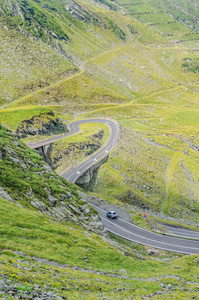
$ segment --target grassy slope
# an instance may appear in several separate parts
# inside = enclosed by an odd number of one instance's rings
[[[99,17],[102,23],[111,24],[107,17],[115,22],[127,36],[125,42],[114,29],[78,21],[67,14],[67,23],[56,16],[56,20],[70,39],[70,43],[59,42],[67,53],[73,56],[74,63],[81,64],[90,59],[83,68],[87,71],[69,79],[65,79],[76,67],[51,50],[54,45],[48,33],[47,37],[52,42],[50,49],[40,37],[35,43],[14,30],[1,29],[1,36],[6,42],[3,46],[1,60],[6,67],[1,78],[3,86],[1,100],[1,104],[6,104],[20,97],[25,96],[10,108],[0,112],[0,118],[14,130],[23,119],[30,118],[36,113],[53,109],[67,119],[73,117],[105,116],[115,118],[119,121],[122,127],[122,139],[116,151],[113,152],[108,163],[100,168],[95,192],[125,200],[136,205],[147,207],[173,215],[178,219],[185,218],[198,221],[199,198],[198,193],[198,153],[190,148],[190,141],[198,146],[198,74],[181,67],[185,58],[197,59],[197,52],[188,52],[189,47],[197,46],[197,40],[184,48],[177,44],[180,39],[190,38],[192,31],[182,23],[167,23],[177,21],[163,12],[157,14],[158,7],[144,1],[135,8],[137,12],[127,16],[84,1],[78,1],[81,5]],[[23,192],[24,188],[29,188],[28,184],[40,186],[42,191],[45,184],[40,175],[34,174],[34,181],[27,182],[27,174],[13,178],[13,170],[20,175],[15,163],[7,159],[1,162],[1,181],[6,183],[10,192],[11,181],[16,190],[12,190],[13,198],[18,188],[22,191],[19,201],[30,209],[24,209],[0,199],[1,218],[0,223],[1,234],[0,247],[2,251],[0,257],[1,273],[6,275],[20,290],[34,288],[34,284],[39,284],[43,290],[53,290],[55,294],[72,299],[101,299],[105,297],[112,299],[128,299],[129,295],[136,299],[141,299],[142,295],[153,295],[154,299],[187,299],[197,295],[198,256],[174,257],[170,254],[162,254],[157,259],[138,260],[130,246],[137,249],[145,255],[145,249],[122,241],[129,246],[119,250],[102,240],[99,236],[87,232],[77,225],[68,223],[60,223],[33,210]],[[20,144],[19,156],[24,157],[24,150],[27,157],[40,164],[40,157]],[[30,57],[25,48],[21,47],[15,52],[16,36],[20,45],[28,44],[35,58],[30,68],[28,64]],[[46,177],[45,181],[51,186],[56,195],[63,191],[58,189],[57,178],[53,180]],[[10,146],[9,138],[1,134],[1,145]],[[125,269],[129,278],[122,278],[120,269]],[[36,261],[32,256],[49,259],[49,261]],[[148,25],[159,21],[160,16],[165,24]],[[122,7],[123,12],[128,11],[132,4]],[[156,291],[163,291],[162,295],[154,295]],[[69,190],[74,188],[63,181]],[[63,79],[59,84],[47,85]],[[28,256],[13,251],[24,251]],[[168,7],[162,1],[157,5]],[[148,10],[154,14],[141,14]],[[86,269],[77,271],[74,266]],[[34,103],[44,106],[29,106]],[[8,63],[8,57],[14,58]],[[99,272],[90,274],[91,270]],[[40,59],[43,65],[40,69]],[[37,170],[31,170],[32,175]],[[166,287],[160,287],[161,282]],[[137,216],[136,221],[142,217]],[[26,94],[36,91],[30,95]]]
[[[69,78],[47,88],[45,88],[39,91],[20,99],[9,106],[10,107],[14,107],[32,104],[36,105],[40,104],[49,105],[53,104],[54,105],[71,106],[67,108],[73,115],[77,111],[81,110],[82,105],[82,110],[86,110],[85,104],[90,105],[95,105],[103,103],[109,104],[128,101],[129,99],[120,93],[109,88],[95,79],[92,75],[82,72],[70,78]],[[80,107],[78,110],[78,106]],[[48,93],[45,92],[48,91]]]
[[[198,171],[197,172],[198,152],[189,147],[193,142],[197,147],[198,131],[198,81],[197,64],[198,56],[197,51],[190,52],[190,46],[183,47],[181,40],[196,33],[191,27],[195,17],[190,6],[186,7],[187,23],[179,22],[178,15],[185,2],[179,1],[179,8],[173,9],[173,1],[151,3],[147,1],[137,1],[134,5],[123,2],[119,4],[123,7],[120,12],[109,10],[98,4],[90,4],[86,1],[78,1],[82,8],[101,21],[97,23],[78,21],[67,14],[65,18],[70,18],[71,26],[66,21],[65,30],[70,38],[70,43],[62,45],[76,62],[78,53],[78,61],[84,62],[83,69],[86,71],[45,88],[27,96],[12,104],[13,109],[32,104],[57,105],[56,109],[69,116],[89,117],[94,116],[105,116],[115,118],[119,121],[123,129],[123,140],[117,151],[113,155],[113,163],[109,162],[100,169],[96,191],[106,195],[110,194],[118,198],[122,196],[127,200],[129,191],[134,195],[135,203],[142,203],[148,207],[171,214],[180,219],[189,217],[198,220],[198,207],[199,195],[197,191]],[[181,153],[175,169],[170,174],[170,167],[177,151]],[[125,33],[125,40],[118,35],[117,27]],[[114,29],[110,27],[110,20],[118,26]],[[4,117],[9,124],[9,116],[4,110]],[[55,20],[64,27],[64,23],[59,19]],[[187,60],[191,67],[183,66]],[[119,188],[114,185],[116,179],[119,183]],[[115,169],[114,164],[119,165],[119,170]],[[111,175],[105,180],[107,172]],[[175,181],[171,180],[174,175]]]
[[[17,141],[12,134],[1,128],[0,132],[1,136],[1,168],[0,173],[1,185],[16,201],[27,208],[23,208],[0,198],[0,209],[1,213],[0,226],[0,245],[1,251],[0,256],[1,278],[16,286],[22,296],[25,291],[37,290],[52,291],[57,295],[71,299],[76,299],[80,297],[84,299],[100,299],[104,297],[126,299],[131,295],[136,299],[141,299],[142,295],[154,294],[161,289],[166,300],[172,297],[184,297],[190,294],[189,289],[197,293],[196,279],[192,278],[192,271],[197,272],[198,264],[198,255],[188,257],[169,253],[160,252],[158,259],[151,259],[147,256],[145,248],[120,240],[121,246],[98,235],[87,231],[74,223],[64,221],[60,222],[52,216],[48,217],[46,214],[39,212],[30,205],[31,193],[27,197],[25,190],[30,188],[35,197],[46,204],[46,195],[41,192],[51,191],[53,196],[57,197],[59,193],[72,192],[72,205],[81,205],[81,201],[77,195],[75,186],[67,182],[51,171],[47,174],[40,175],[43,162],[40,156]],[[0,290],[0,297],[12,300],[13,296],[2,295]],[[180,290],[185,284],[188,290],[185,294]],[[165,277],[169,267],[169,274],[177,276],[178,280],[171,276]],[[141,260],[137,258],[141,255],[146,257]],[[34,180],[28,180],[31,174]],[[180,264],[180,270],[174,267]],[[23,159],[23,165],[18,158]],[[41,179],[45,176],[45,182]],[[69,198],[67,202],[71,203]],[[165,285],[161,287],[161,283]]]
[[[70,61],[81,66],[87,60],[111,48],[113,44],[121,42],[122,39],[119,33],[119,29],[114,24],[108,14],[104,9],[96,9],[96,5],[83,8],[86,4],[83,2],[77,10],[79,14],[83,14],[83,21],[73,17],[67,11],[62,1],[55,1],[50,5],[43,0],[38,3],[29,0],[25,3],[19,1],[18,7],[14,6],[14,1],[2,3],[0,3],[3,12],[1,16],[2,27],[0,31],[1,45],[1,62],[2,66],[1,73],[1,79],[2,87],[0,97],[0,105],[10,103],[11,101],[21,97],[29,92],[57,81],[74,73],[78,70]],[[67,39],[63,38],[62,34],[67,34]],[[57,13],[53,13],[52,8],[53,7]],[[56,38],[52,34],[57,35]]]
[[[49,107],[29,106],[31,107],[26,106],[24,107],[20,107],[20,109],[16,108],[10,108],[2,110],[0,113],[1,122],[9,127],[9,129],[15,131],[21,123],[23,120],[27,119],[27,120],[32,118],[33,116],[38,115],[42,113],[45,113],[50,112],[51,108]]]
[[[192,295],[197,295],[197,278],[193,277],[193,273],[197,274],[198,266],[198,259],[197,255],[185,257],[181,256],[179,258],[173,257],[169,254],[161,254],[158,260],[152,259],[138,260],[128,243],[120,251],[112,245],[102,240],[102,238],[86,231],[74,224],[68,223],[64,223],[60,224],[52,219],[33,211],[18,207],[14,204],[0,199],[1,221],[0,219],[1,241],[1,253],[0,258],[1,274],[8,276],[12,284],[16,285],[18,290],[24,291],[30,289],[35,289],[34,285],[38,284],[40,290],[50,290],[57,294],[68,298],[66,299],[76,299],[80,297],[83,299],[100,299],[107,296],[111,299],[128,299],[130,295],[135,299],[141,299],[142,295],[149,295],[161,290],[164,294],[164,299],[171,299],[175,298],[186,299]],[[119,271],[125,269],[125,279]],[[180,290],[186,286],[187,290]],[[47,260],[35,259],[38,258],[44,258]],[[159,285],[164,283],[164,288]],[[168,259],[166,265],[164,259]],[[175,268],[176,264],[180,269]]]
[[[198,115],[198,108],[194,106],[188,110],[187,107],[180,109],[176,106],[160,105],[158,109],[156,104],[138,105],[131,104],[127,106],[113,109],[106,109],[102,112],[108,117],[116,117],[118,121],[122,124],[122,139],[117,151],[112,152],[112,159],[105,165],[100,168],[98,179],[95,191],[100,193],[112,195],[118,198],[126,194],[127,189],[134,190],[134,193],[140,196],[135,198],[134,205],[140,198],[141,193],[143,196],[143,203],[147,203],[154,209],[160,211],[162,204],[171,201],[170,206],[173,210],[165,210],[164,212],[173,215],[177,218],[191,218],[193,221],[198,220],[198,204],[199,198],[197,184],[199,178],[197,168],[199,156],[197,151],[190,148],[190,143],[198,136],[198,119],[193,117]],[[167,185],[167,176],[172,175],[167,173],[167,169],[176,153],[179,153],[180,159],[176,162],[180,173],[176,172],[172,173],[175,179],[170,178],[170,186]],[[95,115],[99,116],[100,112],[93,114],[86,114],[90,117]],[[166,189],[170,190],[165,199]],[[115,186],[115,181],[120,182],[120,185]],[[106,174],[112,174],[108,177]]]
[[[198,205],[199,195],[197,191],[198,174],[197,169],[198,153],[190,148],[190,143],[196,139],[198,134],[198,93],[197,89],[198,75],[192,72],[184,72],[182,66],[183,58],[192,56],[186,49],[182,48],[179,56],[179,47],[158,48],[142,47],[133,47],[134,51],[129,51],[132,47],[127,47],[114,50],[103,56],[104,60],[93,59],[96,73],[96,64],[104,72],[100,74],[118,87],[130,95],[131,91],[135,100],[131,104],[119,105],[112,108],[105,108],[92,113],[86,113],[87,117],[104,115],[118,120],[123,127],[122,144],[116,155],[120,170],[115,171],[109,163],[101,168],[95,191],[113,196],[120,197],[130,189],[135,195],[134,205],[140,202],[140,195],[145,206],[148,201],[153,209],[160,210],[163,203],[172,200],[169,209],[163,211],[180,219],[190,217],[193,221],[198,218]],[[181,152],[181,159],[178,164],[183,176],[175,176],[176,180],[171,182],[170,191],[165,199],[165,195],[167,188],[167,167],[176,150]],[[143,134],[147,139],[140,149],[140,144],[134,138],[135,132],[126,131],[125,127]],[[115,180],[120,182],[119,188],[114,185]],[[112,174],[108,181],[105,174]],[[153,144],[153,149],[149,148],[149,144]],[[126,90],[126,85],[131,88]],[[148,140],[153,138],[153,143]],[[190,160],[192,166],[190,171]],[[131,77],[129,74],[132,68]],[[121,71],[123,76],[121,81]],[[140,92],[135,94],[135,90]],[[164,147],[169,147],[168,151]],[[193,176],[189,176],[193,171]],[[132,63],[128,64],[132,59]],[[184,165],[186,163],[186,171]],[[148,166],[150,164],[150,172]]]
[[[27,207],[32,207],[31,203],[35,198],[49,206],[48,199],[48,195],[59,198],[61,194],[67,195],[67,193],[72,191],[74,199],[69,200],[69,202],[74,200],[81,203],[80,199],[77,195],[77,191],[74,186],[52,171],[39,154],[34,150],[29,149],[25,144],[17,139],[11,132],[7,131],[0,125],[0,153],[1,151],[0,178],[1,186],[9,193],[12,198]]]
[[[0,63],[1,66],[0,71],[1,77],[0,101],[0,105],[9,103],[14,100],[43,86],[49,86],[51,82],[57,81],[65,77],[78,71],[74,65],[59,55],[42,42],[36,42],[29,39],[14,29],[11,31],[0,27],[0,58],[1,56]]]

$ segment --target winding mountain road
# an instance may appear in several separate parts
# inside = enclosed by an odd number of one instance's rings
[[[176,237],[159,234],[149,231],[126,221],[120,218],[111,220],[107,218],[104,210],[92,204],[91,204],[98,212],[101,218],[101,220],[104,226],[108,231],[113,233],[128,240],[155,248],[187,254],[194,254],[199,253],[199,234],[197,231],[193,231],[177,228],[172,231],[171,227],[167,227]],[[64,178],[74,183],[77,179],[79,177],[94,164],[99,161],[108,154],[111,150],[115,148],[120,138],[120,127],[116,121],[108,119],[94,119],[79,120],[68,124],[69,132],[63,134],[46,140],[44,141],[32,144],[29,143],[28,146],[33,149],[50,144],[57,140],[70,136],[79,132],[80,130],[79,125],[86,123],[102,123],[108,125],[110,129],[110,135],[106,144],[99,150],[79,165],[75,165],[61,173]]]
[[[28,143],[27,145],[32,149],[33,149],[47,145],[64,138],[73,135],[81,131],[79,125],[87,123],[102,123],[107,125],[110,129],[110,135],[108,140],[106,144],[99,150],[98,151],[83,162],[78,165],[74,165],[70,168],[61,173],[60,175],[66,179],[74,183],[77,179],[79,177],[86,171],[94,164],[95,164],[108,154],[111,150],[115,148],[115,147],[119,141],[120,137],[120,128],[117,122],[113,120],[107,119],[101,119],[95,118],[97,119],[91,119],[81,120],[75,121],[69,124],[68,123],[69,132],[67,132],[63,134],[40,142],[34,143]]]

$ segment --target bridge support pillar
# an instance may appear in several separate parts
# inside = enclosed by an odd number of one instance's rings
[[[91,180],[93,176],[95,171],[103,164],[106,163],[109,157],[108,155],[102,159],[98,162],[94,164],[84,173],[78,178],[77,179],[75,182],[78,186],[78,184],[81,185],[88,184]]]

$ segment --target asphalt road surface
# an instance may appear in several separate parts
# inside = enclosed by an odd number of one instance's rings
[[[114,219],[107,218],[104,210],[95,206],[94,207],[98,212],[105,227],[108,231],[113,233],[128,240],[141,244],[155,248],[187,254],[192,254],[199,253],[199,233],[195,231],[192,231],[180,228],[176,228],[165,225],[167,229],[171,231],[172,234],[180,237],[175,237],[154,233],[126,221],[120,218]],[[34,144],[27,144],[32,149],[47,145],[55,141],[74,134],[80,131],[79,125],[86,123],[103,123],[108,125],[110,129],[110,135],[106,144],[100,149],[82,163],[78,165],[74,165],[70,168],[61,174],[64,178],[74,183],[81,174],[88,170],[91,165],[96,163],[110,152],[117,144],[120,138],[120,127],[116,121],[108,119],[87,119],[73,122],[68,125],[69,129],[69,132],[63,134]]]
[[[92,204],[91,204],[98,212],[99,215],[104,226],[108,231],[126,239],[134,242],[155,248],[187,254],[194,254],[199,253],[199,240],[191,240],[169,236],[152,232],[142,228],[138,226],[128,222],[120,218],[113,219],[106,217],[106,211]]]
[[[103,123],[109,126],[110,130],[110,135],[108,140],[106,144],[99,150],[79,165],[75,165],[71,168],[62,173],[61,176],[70,181],[74,183],[77,179],[82,174],[87,170],[94,164],[95,164],[100,161],[103,157],[107,156],[110,151],[115,148],[120,138],[120,128],[117,122],[112,120],[106,119],[92,119],[88,120],[81,120],[71,124],[79,127],[80,123],[81,124],[89,122],[90,123]]]
[[[69,130],[70,131],[65,133],[49,139],[36,143],[31,143],[27,144],[30,148],[34,149],[43,146],[47,145],[65,137],[67,137],[77,133],[81,130],[79,126],[80,125],[86,123],[102,123],[108,125],[110,129],[110,135],[108,140],[106,144],[99,150],[79,165],[74,165],[70,168],[61,173],[60,175],[66,179],[74,183],[77,179],[79,177],[86,171],[91,167],[91,165],[95,164],[101,160],[104,157],[113,149],[114,149],[118,142],[120,138],[120,128],[117,122],[116,121],[104,118],[105,119],[91,119],[81,120],[73,122],[68,125]]]
[[[199,232],[197,231],[186,229],[187,228],[178,227],[166,224],[160,224],[165,227],[166,230],[170,231],[171,236],[172,235],[181,237],[186,238],[199,240]]]

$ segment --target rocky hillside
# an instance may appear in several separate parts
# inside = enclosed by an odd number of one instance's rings
[[[76,187],[71,184],[55,173],[51,168],[36,151],[30,149],[17,138],[13,133],[6,130],[1,126],[0,129],[0,183],[0,197],[11,202],[15,203],[21,207],[29,208],[33,210],[37,209],[43,213],[61,221],[72,221],[90,230],[95,231],[100,233],[103,232],[103,227],[96,212],[83,201],[78,194]]]
[[[44,135],[48,135],[53,133],[56,134],[67,131],[67,128],[60,118],[56,117],[53,111],[52,111],[38,115],[33,116],[31,119],[27,120],[23,120],[16,130],[16,133],[19,138],[24,138],[28,136],[29,135],[33,136]]]
[[[197,47],[198,33],[197,34],[198,6],[197,1],[186,1],[187,5],[181,0],[176,5],[174,1],[140,1],[125,3],[121,1],[111,1],[107,0],[90,2],[77,0],[77,1],[70,0],[66,1],[54,0],[50,2],[44,0],[36,1],[6,0],[0,2],[0,36],[1,42],[0,49],[1,77],[0,104],[6,104],[42,87],[47,87],[51,84],[78,72],[79,68],[84,69],[84,63],[97,56],[121,46],[140,43],[147,45],[178,45],[190,41]]]

